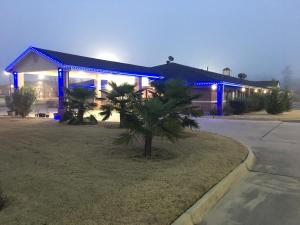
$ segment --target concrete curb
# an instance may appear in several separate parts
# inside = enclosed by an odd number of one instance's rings
[[[250,169],[252,169],[255,163],[255,156],[251,149],[247,146],[248,151],[248,155],[246,159],[238,166],[218,183],[212,188],[203,196],[190,208],[175,220],[171,225],[194,225],[198,224],[202,221],[204,217],[215,205],[229,190],[233,184],[248,173]]]

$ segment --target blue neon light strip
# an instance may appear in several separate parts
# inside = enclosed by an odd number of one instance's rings
[[[52,62],[57,65],[57,66],[66,70],[75,70],[84,71],[97,72],[113,74],[125,75],[129,76],[146,77],[153,79],[163,79],[163,77],[159,75],[155,74],[141,74],[132,72],[128,72],[113,70],[102,69],[98,68],[84,67],[72,65],[66,65],[60,61],[56,59],[55,59],[48,55],[43,53],[44,52],[39,51],[33,47],[30,47],[24,51],[21,55],[5,68],[6,72],[11,72],[11,71],[15,65],[23,59],[28,53],[33,52]]]
[[[217,113],[218,115],[222,115],[223,113],[223,89],[224,85],[222,84],[218,84],[217,87]]]
[[[63,72],[64,73],[62,68],[59,68],[58,71],[58,97],[63,97],[64,95],[64,76]]]
[[[215,84],[219,85],[217,84],[221,84],[225,86],[241,87],[243,86],[243,85],[231,83],[229,82],[216,81],[213,81],[209,82],[196,82],[192,84],[195,86],[210,86]]]
[[[163,79],[163,77],[162,76],[154,75],[140,74],[136,73],[126,72],[110,70],[94,68],[87,67],[83,67],[71,65],[64,65],[64,69],[69,70],[87,71],[91,72],[95,72],[106,73],[120,75],[132,76],[141,77],[146,77],[154,79]]]

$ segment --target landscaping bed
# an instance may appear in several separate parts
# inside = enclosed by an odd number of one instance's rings
[[[191,132],[189,137],[174,144],[155,138],[153,145],[153,156],[151,160],[142,158],[143,142],[130,145],[116,145],[112,144],[114,138],[118,136],[122,131],[112,124],[103,124],[95,126],[69,126],[45,119],[26,119],[22,120],[14,119],[0,119],[0,177],[1,187],[6,199],[6,205],[0,213],[0,224],[13,225],[166,225],[172,222],[214,185],[244,160],[248,151],[240,144],[228,138],[205,132]]]

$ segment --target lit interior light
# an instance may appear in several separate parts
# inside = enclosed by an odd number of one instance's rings
[[[12,84],[9,86],[12,88],[14,88],[14,85]]]
[[[211,87],[211,88],[214,92],[217,88],[217,85],[215,84],[214,83]]]
[[[38,77],[39,80],[43,80],[45,77],[45,75],[43,74],[39,74]]]
[[[267,92],[267,90],[264,90],[263,93],[266,94]]]
[[[246,90],[245,86],[244,88],[243,86],[241,89],[242,92],[245,92]]]
[[[258,89],[255,89],[254,92],[257,93],[258,91]]]

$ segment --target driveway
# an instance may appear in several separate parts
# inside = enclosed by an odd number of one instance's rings
[[[300,123],[289,123],[273,121],[257,121],[235,120],[209,119],[199,119],[199,123],[202,130],[210,131],[231,137],[251,147],[255,154],[257,159],[256,164],[252,171],[233,186],[233,187],[206,217],[200,225],[283,225],[300,225]]]

